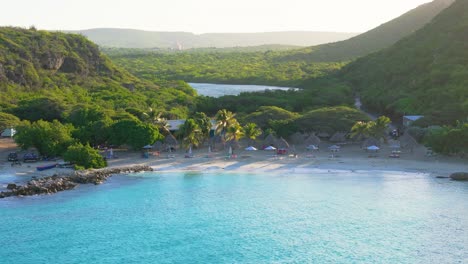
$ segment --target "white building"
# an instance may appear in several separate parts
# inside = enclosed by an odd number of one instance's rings
[[[2,137],[10,137],[10,138],[14,136],[16,134],[16,130],[12,128],[8,128],[4,130],[0,135]]]
[[[408,116],[403,116],[403,125],[407,127],[409,126],[415,121],[424,117],[425,116],[419,115],[406,115]]]

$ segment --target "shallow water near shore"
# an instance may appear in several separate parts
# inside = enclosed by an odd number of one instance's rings
[[[115,176],[103,185],[81,185],[77,189],[48,196],[17,197],[0,200],[0,237],[3,242],[0,251],[0,263],[247,263],[465,263],[468,259],[468,184],[430,177],[424,174],[403,174],[373,171],[354,173],[277,174],[209,173],[145,173]]]

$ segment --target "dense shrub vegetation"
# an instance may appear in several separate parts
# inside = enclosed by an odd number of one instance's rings
[[[437,124],[449,124],[454,125],[457,120],[465,120],[468,116],[468,48],[467,44],[468,28],[468,1],[456,1],[453,5],[443,11],[431,22],[425,27],[389,48],[357,60],[344,68],[343,73],[345,78],[361,95],[364,104],[373,110],[391,115],[414,114],[425,114]]]
[[[419,132],[421,140],[439,152],[448,154],[466,152],[466,141],[455,143],[461,137],[466,140],[466,122],[468,115],[468,39],[468,5],[466,1],[458,1],[439,15],[425,27],[388,48],[352,62],[348,61],[334,62],[368,53],[383,45],[391,45],[397,35],[389,37],[376,44],[372,39],[403,27],[406,22],[419,29],[424,21],[435,15],[436,9],[452,1],[435,1],[441,6],[426,5],[428,12],[412,11],[398,20],[347,42],[296,51],[216,51],[205,50],[172,53],[135,50],[107,49],[108,54],[121,68],[113,64],[97,47],[82,36],[14,28],[0,28],[0,128],[16,126],[18,133],[15,138],[22,148],[36,147],[43,156],[63,155],[85,167],[105,166],[90,146],[107,145],[125,145],[134,149],[153,143],[169,133],[165,119],[187,119],[177,135],[185,147],[199,145],[208,138],[211,117],[217,119],[219,134],[226,140],[235,141],[242,137],[252,139],[260,135],[261,131],[287,137],[296,132],[325,132],[331,134],[339,131],[359,133],[366,133],[370,136],[380,135],[389,120],[384,119],[371,122],[367,116],[352,106],[355,94],[359,93],[366,108],[398,118],[404,113],[421,114],[427,116],[420,122],[423,127]],[[215,98],[200,96],[184,81],[277,85],[303,88],[297,91],[268,91]],[[425,128],[437,124],[446,125],[436,129]],[[398,36],[407,36],[409,27]],[[419,21],[413,23],[408,17]]]
[[[77,167],[86,169],[91,168],[102,168],[107,166],[107,163],[97,150],[93,148],[88,145],[83,145],[79,143],[77,144],[71,145],[63,155],[64,160],[73,163]]]

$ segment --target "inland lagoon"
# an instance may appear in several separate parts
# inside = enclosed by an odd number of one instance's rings
[[[466,183],[440,179],[421,173],[366,171],[347,172],[322,170],[290,174],[226,172],[152,172],[114,176],[102,185],[80,185],[76,189],[51,195],[7,198],[0,200],[1,236],[0,263],[465,263],[468,259],[468,187]]]
[[[214,97],[218,97],[226,95],[238,95],[243,92],[262,92],[268,90],[281,90],[285,91],[292,90],[298,90],[298,88],[284,87],[271,86],[259,85],[244,85],[222,84],[200,83],[189,83],[190,86],[197,90],[198,94],[200,95]]]

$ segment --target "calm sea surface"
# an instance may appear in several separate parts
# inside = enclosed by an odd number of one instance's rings
[[[189,83],[189,85],[193,87],[198,93],[200,95],[215,97],[219,97],[225,95],[238,95],[242,92],[255,92],[269,90],[284,90],[286,91],[290,89],[296,89],[298,88],[280,87],[273,86],[251,85],[235,85],[219,84],[197,83]]]
[[[152,173],[116,176],[101,186],[82,185],[78,189],[48,196],[0,199],[0,263],[274,263],[468,263],[468,184],[430,177],[422,174],[396,174],[377,172],[356,173],[323,173],[287,175],[192,173]]]

